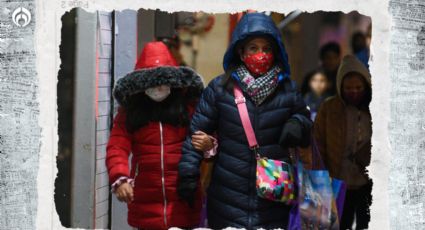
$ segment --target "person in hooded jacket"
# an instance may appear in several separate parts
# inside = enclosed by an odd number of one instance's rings
[[[225,73],[212,80],[203,93],[192,120],[190,128],[191,133],[200,130],[208,134],[216,133],[218,138],[218,149],[207,194],[207,213],[209,227],[215,229],[230,227],[250,229],[264,228],[268,229],[277,228],[287,228],[290,206],[284,203],[263,199],[258,196],[256,190],[256,157],[254,152],[250,149],[235,102],[233,88],[236,84],[240,86],[246,99],[246,104],[249,115],[259,146],[259,151],[263,157],[291,162],[287,147],[308,146],[310,139],[309,135],[312,124],[309,112],[302,97],[289,77],[290,73],[287,54],[283,45],[279,31],[270,17],[260,13],[248,13],[241,18],[233,33],[231,42],[224,56],[223,65]],[[199,167],[204,155],[196,150],[191,143],[191,138],[189,134],[183,145],[182,156],[179,166],[179,175],[178,194],[190,203],[197,189],[200,172]]]
[[[106,164],[112,189],[119,200],[128,203],[128,224],[140,229],[167,229],[171,227],[189,228],[198,227],[200,219],[201,197],[200,189],[194,192],[193,204],[189,205],[178,197],[176,190],[177,186],[177,175],[178,163],[181,157],[181,148],[188,131],[188,126],[196,104],[203,89],[203,83],[201,77],[191,69],[186,67],[179,67],[164,43],[160,42],[151,42],[146,44],[138,60],[134,71],[119,79],[114,89],[114,96],[120,106],[114,121],[107,148]],[[195,134],[194,142],[197,150],[203,151],[212,150],[212,140],[205,133],[199,132]],[[128,159],[131,152],[132,156],[130,163]]]
[[[366,172],[366,166],[369,166],[371,155],[371,142],[372,128],[371,115],[369,109],[369,104],[371,100],[371,76],[364,64],[353,55],[347,55],[343,59],[337,75],[337,95],[329,99],[322,104],[316,117],[314,125],[314,135],[318,143],[320,152],[331,177],[341,179],[345,181],[347,185],[347,189],[342,217],[340,223],[340,229],[351,229],[355,218],[356,221],[356,229],[367,229],[370,218],[369,209],[371,202],[371,194],[372,184]]]

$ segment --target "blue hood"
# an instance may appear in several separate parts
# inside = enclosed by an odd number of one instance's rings
[[[277,28],[275,24],[270,17],[264,14],[260,13],[248,13],[241,18],[234,31],[232,35],[232,39],[230,44],[224,56],[223,63],[223,67],[225,71],[233,59],[235,54],[234,50],[238,42],[243,40],[250,36],[255,35],[268,35],[274,39],[279,47],[280,51],[281,58],[280,58],[283,62],[284,70],[283,68],[281,79],[285,78],[290,76],[290,69],[288,61],[288,57],[284,46],[282,40],[280,31]]]

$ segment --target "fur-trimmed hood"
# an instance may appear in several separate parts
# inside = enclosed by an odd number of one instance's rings
[[[199,98],[204,87],[202,79],[192,68],[177,66],[176,62],[167,47],[163,42],[149,42],[144,47],[136,63],[135,70],[117,81],[113,93],[114,96],[120,105],[126,107],[128,103],[129,98],[134,95],[143,92],[148,88],[166,84],[172,88],[187,88],[186,96],[196,99]]]
[[[188,67],[162,66],[159,67],[135,70],[136,71],[130,73],[118,80],[114,88],[113,94],[115,98],[121,106],[126,106],[130,97],[144,91],[149,88],[161,85],[169,85],[172,89],[181,88],[187,88],[187,96],[199,98],[204,88],[204,84],[201,76],[192,69]]]

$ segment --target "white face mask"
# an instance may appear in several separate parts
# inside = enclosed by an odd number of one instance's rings
[[[159,85],[161,86],[153,87],[149,88],[145,90],[145,94],[151,98],[153,100],[157,102],[160,102],[164,100],[170,95],[170,91],[171,91],[170,87],[166,85]]]

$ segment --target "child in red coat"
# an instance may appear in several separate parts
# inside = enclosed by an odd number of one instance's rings
[[[178,67],[167,48],[162,42],[151,42],[146,44],[138,61],[134,72],[130,73],[118,81],[114,90],[114,96],[120,105],[118,112],[115,118],[108,145],[106,162],[113,191],[119,200],[128,203],[128,223],[134,227],[148,229],[167,229],[171,227],[188,228],[196,227],[199,223],[201,204],[201,192],[197,191],[193,204],[188,203],[179,198],[176,191],[178,166],[181,156],[182,144],[189,132],[190,119],[203,88],[202,78],[192,69],[185,67]],[[199,131],[194,139],[198,151],[202,152],[213,151],[213,143],[215,139]],[[131,164],[129,162],[130,153],[132,153]]]

